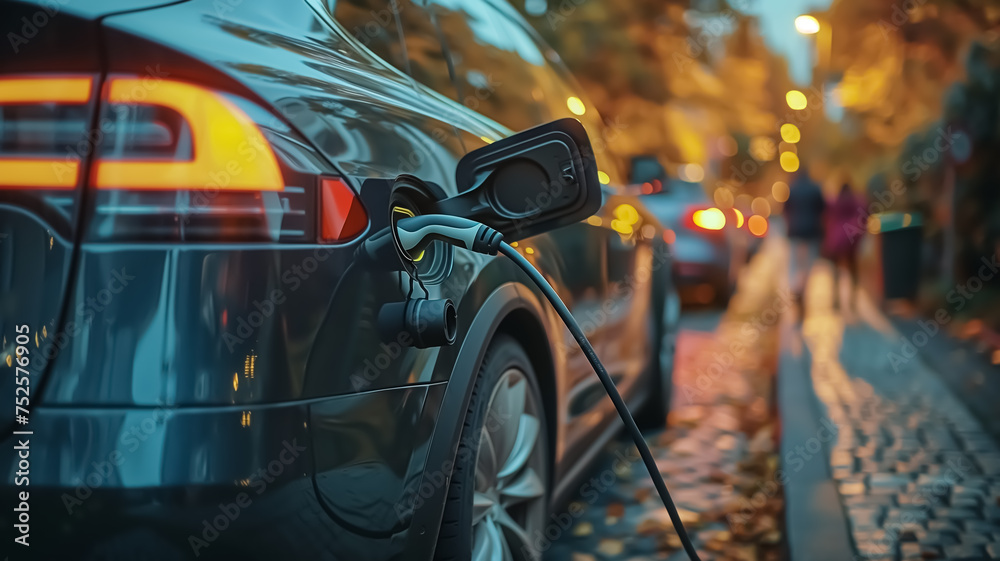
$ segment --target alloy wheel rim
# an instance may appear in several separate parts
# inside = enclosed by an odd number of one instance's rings
[[[541,436],[540,409],[526,377],[519,369],[511,368],[502,374],[490,397],[477,448],[472,526],[472,561],[537,561],[540,557],[533,547],[531,537],[540,528],[545,516],[546,474],[545,459],[538,441]]]

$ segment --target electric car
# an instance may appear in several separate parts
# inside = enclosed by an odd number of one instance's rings
[[[359,248],[395,219],[440,211],[470,184],[459,165],[520,131],[566,117],[580,120],[590,137],[603,198],[596,214],[551,231],[534,231],[529,219],[515,246],[552,284],[586,333],[629,405],[655,423],[666,417],[676,322],[671,255],[658,223],[634,197],[627,196],[602,121],[558,59],[511,7],[498,0],[101,0],[61,4],[19,0],[0,3],[0,29],[6,39],[0,74],[0,353],[4,405],[2,449],[4,549],[19,559],[539,559],[553,510],[573,494],[575,481],[620,422],[584,355],[537,288],[507,258],[482,255],[436,242],[414,259],[411,271],[359,260]],[[452,345],[381,330],[387,306],[419,299],[454,302]],[[541,186],[527,197],[466,202],[487,217],[495,204],[545,209],[561,196],[557,185]]]

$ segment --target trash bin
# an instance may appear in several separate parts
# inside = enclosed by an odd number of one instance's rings
[[[869,230],[878,234],[880,249],[883,287],[883,298],[887,300],[894,299],[916,300],[921,274],[921,261],[923,237],[921,215],[914,213],[906,213],[892,212],[872,215],[871,220],[878,222],[869,225]]]

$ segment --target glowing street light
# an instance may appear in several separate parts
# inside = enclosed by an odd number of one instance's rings
[[[808,104],[805,94],[798,90],[791,90],[786,93],[786,101],[790,108],[794,110],[798,110],[805,109]]]
[[[795,27],[798,32],[807,35],[819,33],[820,27],[819,21],[815,17],[808,15],[800,15],[795,20]]]
[[[792,123],[786,123],[780,126],[780,135],[785,142],[792,144],[799,142],[801,138],[800,130]]]
[[[790,173],[797,171],[799,167],[799,158],[795,153],[789,152],[783,152],[779,158],[780,165],[783,170]]]

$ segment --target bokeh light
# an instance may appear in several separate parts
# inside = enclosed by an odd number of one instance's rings
[[[799,159],[797,155],[791,152],[783,152],[780,157],[780,164],[783,170],[787,172],[794,172],[798,170],[799,166]]]
[[[735,224],[737,228],[741,228],[745,222],[743,213],[739,209],[733,208],[732,211],[735,216],[736,220],[736,224]]]
[[[718,208],[707,208],[709,209],[697,210],[692,214],[692,220],[697,226],[707,230],[721,230],[726,224],[726,218],[724,213]]]
[[[798,32],[804,34],[814,34],[818,32],[820,28],[819,21],[814,17],[809,15],[800,15],[795,20],[795,27]]]
[[[762,236],[767,233],[768,226],[767,219],[758,215],[753,215],[748,218],[747,222],[747,226],[751,233],[756,236]]]
[[[771,192],[774,200],[781,203],[787,201],[789,196],[789,185],[783,181],[776,181],[772,186]]]
[[[752,201],[751,205],[751,209],[754,214],[766,217],[770,216],[771,211],[770,206],[767,200],[762,197],[757,197]]]
[[[759,161],[770,161],[774,159],[776,152],[775,142],[770,138],[766,136],[756,136],[751,139],[749,149],[750,156]]]
[[[806,97],[801,91],[795,90],[790,90],[786,95],[786,102],[791,109],[798,110],[805,109],[808,104]]]
[[[704,178],[704,170],[699,164],[693,163],[681,165],[678,171],[678,177],[684,181],[696,183],[701,182]]]
[[[717,146],[720,153],[726,156],[734,156],[738,150],[738,145],[735,139],[731,136],[723,136],[718,139]]]
[[[721,208],[730,208],[734,206],[734,197],[732,191],[726,188],[719,188],[713,193],[713,198],[717,206]]]
[[[789,143],[796,143],[800,141],[801,137],[800,131],[797,126],[791,123],[786,123],[780,126],[780,133],[783,140]]]
[[[567,99],[567,106],[572,113],[576,115],[581,116],[585,114],[586,108],[583,102],[578,97],[572,96]]]

